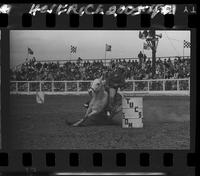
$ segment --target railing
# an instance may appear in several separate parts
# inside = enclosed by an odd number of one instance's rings
[[[13,94],[25,94],[29,95],[34,94],[38,91],[44,91],[46,95],[47,94],[87,94],[87,91],[91,84],[92,80],[82,81],[84,80],[79,80],[75,81],[10,81],[10,93]],[[125,88],[120,90],[121,92],[128,93],[133,93],[138,94],[142,93],[150,95],[162,94],[163,95],[189,95],[190,93],[190,79],[188,78],[186,79],[165,79],[143,80],[126,80],[126,83]]]
[[[138,60],[138,58],[134,57],[127,57],[123,58],[103,58],[95,59],[97,58],[91,59],[83,59],[80,63],[81,66],[83,63],[83,62],[87,61],[91,63],[95,61],[102,61],[104,65],[108,66],[109,65],[111,61],[121,60],[121,61],[125,60],[127,63],[130,59],[131,61],[134,60]],[[39,62],[43,64],[46,63],[57,63],[57,62],[61,65],[62,65],[67,62],[75,63],[78,61],[76,60],[60,59],[44,60],[38,59],[40,60],[36,60],[36,62]],[[178,58],[183,59],[190,59],[190,56],[168,56],[164,57],[156,57],[156,60],[162,60],[162,61],[166,59],[166,60],[169,59],[173,62],[173,60]],[[20,64],[16,66],[15,69],[19,69],[20,68],[22,64]],[[152,60],[152,57],[147,57],[147,61],[148,59]]]
[[[122,57],[124,58],[120,57],[122,58],[102,58],[96,59],[98,58],[90,59],[83,59],[82,62],[86,61],[91,62],[97,61],[101,61],[110,63],[111,60],[115,61],[118,60],[122,60],[120,61],[126,60],[124,61],[134,60],[138,60],[138,58],[136,57]],[[64,59],[66,60],[61,59],[63,60],[59,59],[54,59],[56,60],[39,60],[35,62],[47,63],[50,62],[56,63],[58,62],[62,64],[62,63],[71,62],[77,62],[77,60],[72,60]],[[190,59],[190,56],[167,56],[165,57],[156,57],[156,61],[157,60],[161,59],[160,60],[170,59],[172,62],[175,58],[176,59],[179,57],[181,59]],[[148,57],[145,59],[149,60],[148,59],[152,60],[152,57]]]

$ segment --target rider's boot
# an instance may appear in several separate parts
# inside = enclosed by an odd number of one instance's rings
[[[86,102],[83,106],[86,108],[90,107],[89,106],[89,102],[90,101]]]
[[[114,105],[113,107],[114,103],[114,100],[115,94],[114,97],[111,97],[109,92],[109,98],[108,105],[106,109],[106,114],[108,118],[112,118],[113,112],[113,111]]]
[[[111,113],[108,109],[106,112],[107,117],[110,117],[111,115]]]
[[[110,103],[106,109],[106,116],[109,118],[113,117],[112,116],[113,111],[112,110],[113,108]]]

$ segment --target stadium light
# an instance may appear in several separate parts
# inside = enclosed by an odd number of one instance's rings
[[[156,34],[155,30],[153,29],[149,30],[144,30],[143,32],[139,31],[139,37],[140,39],[145,40],[150,47],[152,51],[152,71],[153,71],[152,75],[154,76],[156,72],[155,64],[156,62],[156,53],[159,40],[160,39],[162,38],[162,33],[160,34]]]

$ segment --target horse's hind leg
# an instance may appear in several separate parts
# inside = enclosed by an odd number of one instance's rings
[[[83,118],[73,124],[72,126],[75,127],[79,126],[86,120]]]
[[[96,112],[98,111],[93,111],[89,113],[86,113],[85,117],[81,119],[77,122],[72,125],[73,126],[78,126],[86,121],[86,119],[90,118],[98,113]]]
[[[78,126],[84,122],[88,117],[88,114],[92,111],[90,110],[92,109],[88,108],[84,117],[84,118],[81,119],[76,122],[71,126],[75,126],[73,127]]]
[[[89,118],[97,114],[97,111],[94,110],[88,114],[87,117]]]

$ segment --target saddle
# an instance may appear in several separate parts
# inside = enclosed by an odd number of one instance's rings
[[[114,102],[112,111],[115,113],[116,112],[118,112],[118,110],[122,104],[122,96],[117,92],[114,98]],[[105,87],[105,91],[108,93],[108,97],[109,97],[109,87]],[[109,98],[108,98],[108,102],[105,108],[105,112],[108,108],[109,102]]]

